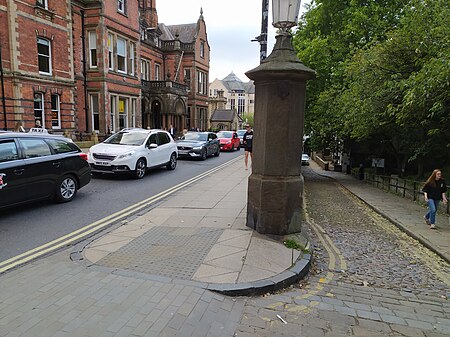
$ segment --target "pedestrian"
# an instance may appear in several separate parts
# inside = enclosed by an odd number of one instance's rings
[[[435,169],[426,181],[422,189],[424,196],[425,201],[428,205],[428,211],[424,217],[425,223],[430,226],[431,230],[436,228],[435,221],[436,214],[438,207],[439,202],[442,200],[445,205],[447,202],[446,194],[447,188],[446,183],[442,177],[442,173],[440,169]]]
[[[253,135],[253,131],[250,125],[248,123],[246,126],[246,131],[243,137],[243,143],[245,151],[244,153],[245,155],[244,160],[245,166],[245,170],[248,170],[248,158],[250,154],[251,160],[253,163],[252,151]]]
[[[23,123],[19,121],[19,122],[16,123],[14,130],[16,132],[25,132],[25,130],[22,124]]]
[[[358,174],[359,172],[359,180],[364,180],[364,165],[361,163],[359,167]]]
[[[171,124],[169,129],[169,133],[170,133],[173,139],[175,139],[175,134],[176,136],[177,129]]]

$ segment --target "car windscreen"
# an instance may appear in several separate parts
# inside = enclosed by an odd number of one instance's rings
[[[246,132],[246,130],[238,130],[237,133],[239,137],[240,135],[240,137],[244,135]]]
[[[148,133],[136,132],[131,133],[129,132],[120,132],[113,135],[104,141],[104,143],[108,144],[129,145],[135,146],[139,146],[143,144],[148,135]]]
[[[208,140],[207,139],[207,134],[197,133],[188,133],[184,135],[184,140],[204,141]]]
[[[219,132],[218,134],[217,132],[217,137],[220,138],[233,138],[233,133],[231,132]]]

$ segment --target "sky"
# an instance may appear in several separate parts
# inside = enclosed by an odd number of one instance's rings
[[[212,83],[215,78],[222,79],[232,72],[237,75],[239,79],[245,82],[249,81],[245,73],[259,65],[260,46],[258,42],[250,42],[261,34],[261,14],[262,0],[229,0],[225,2],[214,0],[157,0],[156,5],[159,22],[169,25],[196,23],[200,15],[200,9],[203,8],[203,15],[206,25],[208,40],[211,50],[209,79]],[[269,1],[268,56],[272,50],[275,40],[275,29],[272,25],[271,1]],[[300,12],[304,11],[304,1],[302,1]]]

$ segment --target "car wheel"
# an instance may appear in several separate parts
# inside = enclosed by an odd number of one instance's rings
[[[56,198],[57,202],[68,202],[72,200],[75,196],[77,192],[77,182],[73,176],[71,175],[64,175],[58,182],[56,192]]]
[[[142,179],[144,176],[146,172],[146,161],[142,158],[141,158],[137,161],[136,166],[134,173],[134,177],[137,179]]]
[[[177,164],[177,158],[175,153],[172,153],[169,161],[166,166],[167,169],[170,170],[174,170],[176,168]]]
[[[220,154],[220,147],[217,147],[217,150],[214,154],[215,157],[218,157]]]
[[[203,147],[201,154],[201,160],[206,160],[207,158],[207,150],[204,148]]]

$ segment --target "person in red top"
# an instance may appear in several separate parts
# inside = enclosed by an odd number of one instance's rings
[[[439,202],[442,200],[445,205],[447,202],[446,194],[447,188],[446,183],[442,177],[442,173],[440,169],[435,169],[430,176],[426,181],[421,191],[424,193],[424,198],[428,205],[428,211],[424,217],[426,224],[430,226],[431,229],[435,229],[435,217]]]

